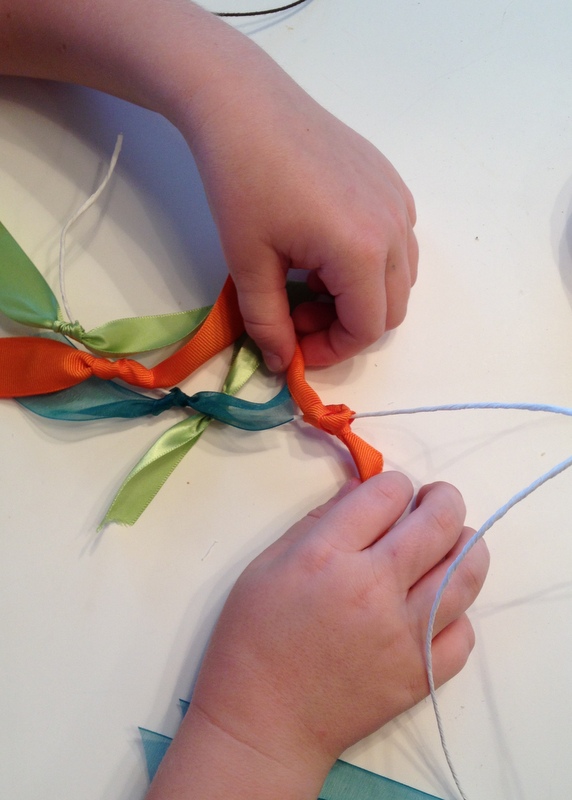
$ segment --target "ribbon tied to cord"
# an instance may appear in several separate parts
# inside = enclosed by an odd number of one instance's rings
[[[366,442],[351,430],[350,426],[354,413],[346,405],[325,405],[315,391],[307,382],[305,378],[305,368],[303,355],[298,343],[287,373],[288,385],[293,398],[303,413],[304,420],[315,427],[335,436],[346,445],[356,464],[362,482],[383,470],[383,458],[381,453]]]
[[[220,294],[206,319],[194,337],[173,354],[150,369],[133,359],[125,358],[115,361],[73,348],[63,342],[35,337],[19,337],[0,339],[0,397],[22,397],[56,392],[82,383],[92,377],[108,380],[117,379],[141,388],[173,387],[221,350],[235,341],[245,331],[233,280],[228,277]],[[298,344],[286,377],[290,391],[308,423],[335,436],[347,446],[355,461],[361,479],[365,480],[383,469],[383,459],[380,453],[351,430],[352,411],[343,405],[326,406],[306,381],[303,354]]]
[[[73,322],[60,319],[53,320],[52,328],[53,332],[80,342],[84,340],[86,332],[82,325],[77,320]]]
[[[157,349],[176,343],[192,334],[207,316],[210,306],[187,311],[117,319],[87,331],[78,321],[66,321],[55,295],[38,269],[5,227],[0,222],[0,312],[12,320],[21,324],[52,331],[75,340],[94,351],[114,355],[139,353]]]
[[[313,407],[304,413],[303,418],[305,421],[321,430],[335,436],[346,435],[355,412],[344,404],[329,404],[324,405],[320,408]]]

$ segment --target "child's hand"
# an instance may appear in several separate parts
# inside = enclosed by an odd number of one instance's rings
[[[324,753],[333,760],[346,748],[423,699],[428,690],[423,652],[430,608],[445,571],[472,531],[463,528],[465,510],[461,497],[452,486],[438,483],[420,490],[415,510],[398,522],[412,497],[410,482],[399,473],[387,473],[374,478],[309,514],[248,566],[231,593],[212,640],[193,700],[224,728],[246,737],[255,713],[258,718],[279,721],[280,737],[303,749]],[[439,686],[462,669],[473,646],[473,630],[464,612],[475,599],[483,583],[488,565],[488,552],[484,542],[476,546],[453,578],[437,616],[433,649],[435,681]]]
[[[235,280],[247,330],[261,348],[268,366],[274,370],[286,369],[293,354],[296,328],[307,365],[327,365],[353,356],[403,320],[411,287],[417,274],[418,249],[414,234],[415,210],[412,196],[393,167],[376,148],[323,109],[260,52],[255,51],[241,63],[240,83],[212,87],[190,105],[193,131],[188,138],[199,167],[216,220],[231,273]],[[334,298],[334,303],[304,304],[290,317],[285,289],[286,272],[290,267],[309,270],[309,286]]]
[[[403,319],[411,286],[416,276],[418,250],[412,227],[416,219],[413,198],[390,163],[370,144],[318,105],[253,42],[189,0],[96,0],[81,7],[52,0],[21,0],[9,4],[0,33],[0,73],[48,78],[87,84],[163,113],[183,132],[196,158],[238,292],[247,330],[259,345],[269,367],[278,371],[287,367],[294,353],[296,327],[308,365],[325,365],[348,358],[370,344]],[[286,271],[292,267],[308,270],[311,287],[334,298],[334,303],[306,304],[291,319],[285,289]]]
[[[247,568],[230,594],[208,648],[178,744],[179,761],[189,767],[196,758],[197,741],[209,741],[208,752],[213,752],[221,736],[229,763],[238,742],[239,762],[245,766],[256,753],[258,777],[271,765],[270,775],[289,769],[306,788],[292,797],[310,797],[320,786],[334,760],[347,748],[419,701],[429,692],[423,651],[430,609],[445,571],[472,532],[463,526],[465,510],[461,497],[451,485],[439,483],[420,490],[414,510],[401,519],[413,495],[409,481],[400,473],[385,473],[344,492],[300,521]],[[452,579],[437,615],[433,643],[433,664],[436,684],[442,684],[462,669],[474,644],[473,629],[464,613],[477,596],[488,569],[488,552],[483,540],[476,545]]]

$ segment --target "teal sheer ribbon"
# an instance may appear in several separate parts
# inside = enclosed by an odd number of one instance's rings
[[[0,222],[0,312],[12,320],[28,326],[50,330],[78,341],[91,350],[111,355],[125,355],[150,351],[176,343],[192,334],[207,316],[210,306],[182,312],[118,319],[87,331],[77,322],[66,322],[55,295],[36,267],[5,227]]]
[[[248,401],[222,392],[202,391],[189,396],[176,386],[160,398],[153,398],[114,382],[92,377],[80,385],[50,394],[16,398],[19,403],[35,414],[47,418],[68,421],[86,421],[110,418],[121,418],[132,419],[149,415],[157,416],[174,408],[188,408],[225,424],[246,430],[254,431],[272,428],[293,421],[294,407],[288,387],[284,386],[276,396],[265,402]]]
[[[317,800],[440,800],[437,797],[342,761],[338,759],[328,775]],[[173,738],[139,727],[150,782],[153,778]],[[180,704],[184,714],[189,706],[189,702],[181,700]]]
[[[128,475],[111,504],[101,524],[99,529],[112,522],[127,525],[134,524],[184,457],[196,443],[208,426],[213,421],[213,417],[204,413],[197,413],[172,427],[157,440]],[[222,388],[223,394],[234,395],[239,391],[254,373],[261,362],[260,350],[247,338],[235,348],[235,354]],[[246,401],[242,401],[243,407],[233,409],[234,414],[244,413]]]

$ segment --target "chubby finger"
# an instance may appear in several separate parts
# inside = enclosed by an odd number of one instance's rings
[[[441,686],[460,672],[466,664],[475,643],[475,636],[473,628],[466,614],[462,614],[439,633],[432,641],[432,659],[433,677],[436,688]]]
[[[330,302],[312,301],[303,303],[296,307],[292,313],[292,317],[297,334],[302,337],[307,335],[326,330],[332,325],[336,318],[336,312],[334,304]]]
[[[390,569],[401,591],[406,592],[447,555],[455,545],[462,533],[465,516],[465,507],[463,499],[457,489],[448,483],[438,482],[419,491],[416,508],[388,533],[374,548],[374,556],[384,569]]]
[[[382,246],[372,246],[358,262],[351,250],[341,251],[332,261],[318,270],[319,278],[334,299],[336,317],[328,328],[305,336],[301,344],[306,363],[310,366],[323,366],[339,362],[356,354],[380,338],[386,328],[386,293],[384,277],[387,253]]]
[[[253,265],[231,265],[231,272],[236,285],[239,303],[246,330],[261,350],[266,365],[273,373],[285,370],[290,362],[294,352],[296,339],[285,286],[286,280],[286,269],[274,252],[263,251],[252,261]]]
[[[483,585],[488,571],[490,560],[489,552],[485,542],[482,538],[472,548],[458,566],[443,594],[434,622],[433,635],[437,635],[463,614],[473,604]],[[420,634],[425,637],[431,609],[436,596],[448,570],[474,533],[473,529],[465,527],[454,548],[446,557],[411,588],[408,597],[408,604],[420,628]]]
[[[382,244],[370,247],[360,264],[352,262],[352,255],[348,253],[346,261],[337,260],[318,270],[318,278],[312,280],[315,286],[320,282],[334,299],[335,307],[335,318],[330,307],[328,312],[322,311],[319,324],[303,310],[297,312],[296,327],[305,335],[301,345],[306,363],[310,366],[324,366],[342,361],[356,354],[378,340],[386,330],[396,327],[404,320],[411,288],[417,274],[418,247],[410,224],[406,223],[399,245],[386,252]],[[326,313],[330,314],[331,324],[325,329]]]
[[[387,472],[373,477],[360,485],[344,497],[320,519],[311,532],[314,542],[318,541],[332,549],[344,552],[358,552],[367,548],[379,539],[401,517],[411,500],[413,491],[410,481],[405,475],[397,472]]]
[[[419,251],[418,243],[412,227],[413,223],[407,226],[401,239],[401,249],[391,251],[388,256],[385,277],[385,285],[387,300],[386,329],[390,330],[398,326],[405,317],[411,289],[417,278]]]

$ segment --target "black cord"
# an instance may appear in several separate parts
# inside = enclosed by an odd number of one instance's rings
[[[272,8],[267,10],[244,12],[213,12],[216,16],[223,17],[238,17],[257,16],[281,12],[299,5],[307,1],[308,0],[296,0],[283,6]]]

